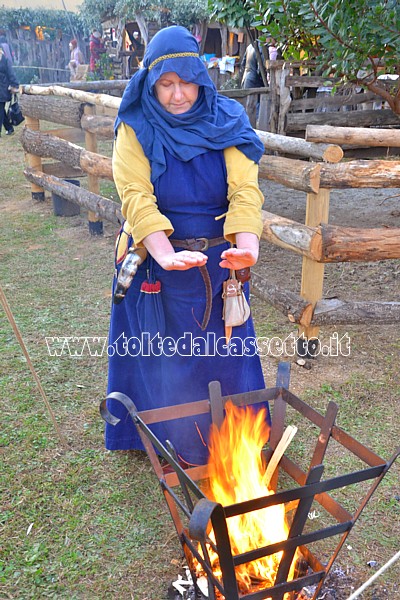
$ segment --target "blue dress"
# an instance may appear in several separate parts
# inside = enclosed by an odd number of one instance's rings
[[[233,328],[231,345],[226,348],[224,323],[222,319],[222,285],[229,275],[229,271],[219,266],[221,252],[230,245],[226,242],[205,251],[208,256],[207,268],[211,277],[213,295],[211,316],[207,327],[203,332],[200,327],[206,304],[205,285],[199,269],[193,268],[186,271],[165,271],[151,258],[141,265],[122,304],[112,306],[109,343],[109,366],[108,393],[118,391],[126,394],[133,400],[139,411],[203,400],[208,397],[208,383],[214,380],[220,381],[223,395],[235,394],[263,388],[264,382],[260,360],[251,342],[256,337],[251,316],[243,326]],[[174,230],[171,239],[203,238],[223,237],[223,219],[214,220],[228,210],[227,191],[227,177],[223,151],[209,151],[187,162],[179,161],[166,152],[167,168],[154,184],[159,210],[171,220]],[[152,429],[162,443],[170,439],[182,461],[195,465],[206,464],[208,455],[207,444],[210,416],[202,415],[153,425]],[[165,318],[165,332],[151,343],[141,330],[137,310],[141,284],[147,278],[150,262],[155,279],[161,282],[161,297]],[[105,442],[108,450],[139,449],[143,448],[131,418],[119,402],[111,400],[108,404],[108,409],[122,420],[115,426],[106,423]]]

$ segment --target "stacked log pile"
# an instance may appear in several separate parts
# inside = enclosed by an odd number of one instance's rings
[[[326,127],[311,125],[307,129],[306,140],[256,130],[267,151],[260,163],[260,177],[275,181],[290,188],[305,192],[307,196],[307,223],[303,224],[263,211],[263,240],[304,256],[300,295],[268,284],[254,272],[252,280],[254,293],[281,310],[291,322],[296,323],[306,338],[317,337],[319,325],[372,322],[391,323],[400,321],[400,302],[358,302],[322,299],[324,263],[358,261],[376,261],[400,258],[400,228],[354,228],[329,225],[329,190],[341,188],[400,188],[400,161],[369,160],[341,162],[344,154],[340,144],[347,143],[374,146],[390,145],[400,147],[400,131],[396,130]],[[104,179],[112,180],[111,158],[97,154],[96,138],[113,140],[113,126],[120,99],[112,96],[57,86],[44,87],[24,85],[19,102],[28,122],[20,139],[29,160],[24,174],[32,184],[32,193],[46,189],[80,205],[92,213],[95,219],[105,219],[118,224],[122,219],[119,204],[99,195],[98,180]],[[89,176],[89,190],[67,183],[64,179],[72,174],[76,176]],[[45,132],[40,130],[40,120],[69,126]],[[78,145],[86,138],[86,148]],[[53,163],[42,163],[47,158],[52,159]]]

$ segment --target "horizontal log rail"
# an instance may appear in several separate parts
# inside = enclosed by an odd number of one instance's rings
[[[318,262],[320,262],[322,255],[322,237],[320,232],[317,227],[312,227],[295,222],[291,220],[263,210],[262,213],[263,224],[262,239],[280,247],[289,250]]]
[[[111,159],[105,156],[87,150],[77,145],[47,133],[39,131],[35,131],[25,128],[21,135],[21,142],[25,151],[31,154],[42,157],[51,158],[61,161],[71,167],[80,167],[85,173],[107,179],[112,181],[113,179]]]
[[[332,189],[365,188],[396,188],[400,187],[400,161],[388,160],[354,160],[336,164],[331,164],[321,163],[320,178],[320,184],[321,188]]]
[[[343,145],[349,144],[358,146],[379,147],[400,147],[400,129],[376,129],[356,127],[336,127],[325,125],[308,125],[306,129],[306,139],[310,142],[326,142]]]
[[[45,189],[81,206],[89,211],[95,213],[101,218],[116,224],[120,224],[123,220],[120,205],[113,201],[82,188],[74,185],[56,177],[30,168],[25,168],[24,173],[27,180]]]
[[[81,128],[85,131],[96,134],[101,138],[106,139],[114,139],[114,127],[115,119],[113,116],[103,115],[83,115],[81,119]]]
[[[395,114],[391,109],[381,109],[379,110],[359,110],[346,112],[312,113],[287,113],[287,125],[286,132],[289,133],[295,131],[305,131],[308,125],[325,125],[328,120],[330,126],[369,127],[381,127],[400,126],[400,116]]]
[[[322,255],[319,262],[329,263],[363,261],[370,262],[383,260],[400,258],[400,228],[355,228],[327,225],[322,224],[319,228],[322,238]]]
[[[25,117],[31,117],[35,119],[47,121],[79,129],[84,108],[81,102],[74,101],[69,98],[63,98],[47,96],[41,97],[25,94],[19,95],[19,103],[22,111]]]
[[[270,284],[261,276],[252,269],[251,278],[251,289],[253,294],[262,300],[267,302],[286,316],[290,322],[307,327],[310,325],[315,326],[347,325],[373,323],[392,324],[400,321],[400,302],[385,302],[341,300],[337,298],[322,299],[317,302],[315,307],[297,294],[285,289]]]
[[[338,163],[343,157],[343,150],[337,145],[322,143],[315,144],[305,140],[298,138],[271,133],[259,130],[254,130],[264,144],[266,150],[276,151],[279,153],[293,154],[294,155],[332,163]]]
[[[63,162],[71,167],[78,167],[87,173],[109,180],[113,180],[111,159],[96,153],[92,153],[77,145],[45,132],[31,130],[25,127],[21,136],[21,142],[25,151],[40,157],[53,158]],[[318,192],[320,179],[320,168],[319,164],[273,156],[263,156],[260,163],[260,176],[288,185],[297,190],[314,193]],[[82,121],[87,127],[86,131],[93,131],[94,116],[83,116]]]
[[[296,294],[284,288],[278,288],[278,287],[267,283],[265,279],[252,270],[251,275],[251,290],[256,296],[272,305],[286,316],[290,322],[309,326],[313,315],[313,305]]]
[[[278,156],[263,156],[260,161],[259,166],[259,177],[277,182],[290,188],[309,193],[317,193],[320,187],[320,164],[290,159]]]
[[[400,161],[369,160],[361,161],[350,161],[338,164],[312,163],[276,156],[263,156],[260,162],[259,171],[260,177],[276,181],[293,189],[308,192],[317,193],[320,187],[326,189],[400,187]],[[50,157],[65,162],[71,166],[86,169],[83,164],[91,166],[92,170],[86,172],[108,179],[112,179],[111,166],[111,160],[97,154],[93,157],[80,147],[67,141],[40,131],[35,131],[25,128],[21,137],[24,149],[29,153],[44,157]],[[100,123],[95,117],[86,116],[81,118],[87,131],[94,131],[93,123]],[[101,123],[104,117],[99,117]]]
[[[262,210],[263,222],[262,238],[273,244],[309,258],[319,263],[360,262],[370,262],[400,258],[400,228],[354,228],[329,225],[322,225],[314,227],[304,225]]]
[[[112,80],[88,81],[72,81],[64,83],[57,83],[57,85],[66,88],[92,92],[107,91],[113,92],[114,91],[124,91],[124,90],[129,82],[129,80],[117,80]],[[46,88],[48,85],[46,83]]]
[[[83,103],[87,103],[115,109],[119,109],[121,98],[108,95],[108,94],[93,93],[81,90],[75,90],[56,85],[45,87],[30,84],[21,86],[22,95],[26,94],[42,96],[47,96],[51,95],[73,99]]]
[[[311,324],[319,326],[347,324],[345,325],[370,323],[389,324],[400,322],[400,302],[350,301],[352,300],[340,300],[337,298],[319,300],[314,309]]]

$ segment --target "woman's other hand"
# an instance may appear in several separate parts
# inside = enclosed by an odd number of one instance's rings
[[[224,268],[235,270],[243,269],[244,268],[253,266],[257,262],[258,254],[251,249],[243,248],[230,248],[221,253],[221,261],[219,265]]]
[[[196,251],[182,251],[178,252],[171,252],[157,258],[157,261],[164,270],[187,270],[194,267],[204,266],[208,259],[207,255]]]
[[[218,264],[223,268],[238,270],[255,265],[258,259],[259,249],[259,241],[257,235],[243,232],[243,233],[236,233],[236,248],[229,248],[221,253],[221,262]]]

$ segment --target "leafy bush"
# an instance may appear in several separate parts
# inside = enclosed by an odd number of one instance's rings
[[[75,32],[83,33],[83,28],[81,20],[77,14],[68,11],[47,9],[34,9],[26,8],[10,9],[3,6],[0,9],[0,29],[7,30],[15,30],[22,26],[28,26],[33,30],[39,26],[51,29],[65,31],[71,31],[71,25]]]

